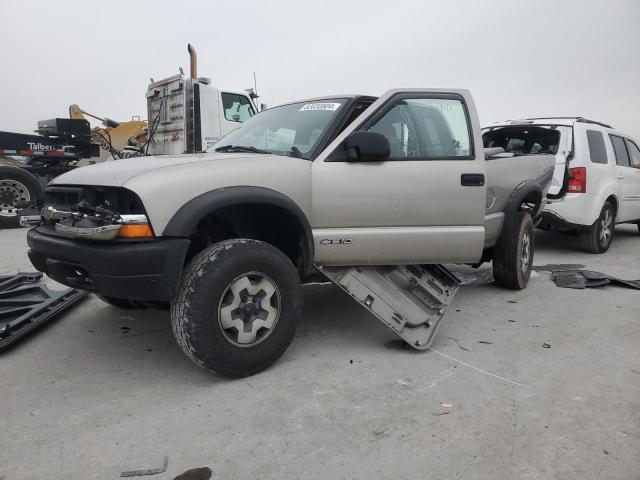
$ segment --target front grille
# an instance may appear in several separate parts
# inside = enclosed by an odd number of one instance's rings
[[[145,214],[143,204],[137,195],[131,191],[124,188],[118,187],[84,186],[80,187],[76,186],[70,186],[52,185],[45,188],[44,204],[62,210],[73,210],[78,204],[83,202],[93,207],[101,207],[116,212],[120,215],[139,214]]]

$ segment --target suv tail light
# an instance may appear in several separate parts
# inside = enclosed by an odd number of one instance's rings
[[[569,174],[570,176],[568,184],[568,192],[575,193],[586,193],[586,167],[575,167],[569,169]]]

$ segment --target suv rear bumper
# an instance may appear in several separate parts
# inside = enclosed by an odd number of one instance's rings
[[[573,230],[578,232],[588,230],[591,225],[587,225],[572,223],[568,221],[553,211],[548,211],[544,210],[541,215],[541,219],[537,226],[545,230],[569,231]]]
[[[46,227],[36,227],[28,232],[27,241],[30,248],[28,255],[35,268],[64,285],[94,292],[110,297],[145,302],[169,302],[175,293],[190,241],[184,238],[156,239],[144,241],[86,241],[70,239],[49,234]]]
[[[593,224],[599,217],[604,201],[599,195],[587,193],[567,193],[563,199],[558,201],[551,201],[546,204],[544,208],[543,217],[552,215],[565,226],[563,228],[570,228],[574,229],[587,228]]]

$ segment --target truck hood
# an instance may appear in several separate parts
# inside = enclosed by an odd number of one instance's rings
[[[279,157],[274,155],[238,153],[202,153],[200,154],[188,154],[152,156],[115,160],[78,168],[59,176],[52,180],[51,184],[110,186],[122,186],[128,181],[138,176],[164,169],[168,169],[182,165],[204,162],[211,162],[223,160],[244,160],[249,159],[254,160],[261,157]]]

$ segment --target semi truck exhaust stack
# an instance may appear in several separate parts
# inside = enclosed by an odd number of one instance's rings
[[[190,77],[195,80],[197,79],[197,55],[195,50],[191,44],[188,44],[188,50],[190,57]]]

